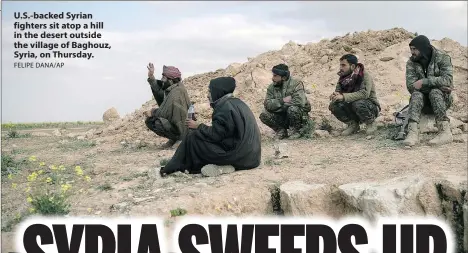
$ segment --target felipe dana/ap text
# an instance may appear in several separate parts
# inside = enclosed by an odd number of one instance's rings
[[[14,62],[14,68],[61,68],[65,65],[64,64],[63,62]]]

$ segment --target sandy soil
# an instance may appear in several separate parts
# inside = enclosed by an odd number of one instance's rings
[[[274,142],[267,137],[263,145],[263,164],[261,168],[239,172],[214,178],[205,178],[198,175],[178,174],[161,179],[153,174],[161,159],[170,157],[175,150],[159,150],[153,147],[132,148],[111,142],[102,142],[93,147],[82,145],[79,140],[62,137],[38,137],[7,139],[2,140],[2,152],[19,159],[35,155],[39,161],[45,161],[49,164],[62,164],[68,167],[79,165],[83,168],[84,172],[92,177],[91,187],[86,193],[74,195],[71,199],[72,209],[70,215],[91,215],[104,217],[122,215],[140,216],[153,215],[164,217],[170,223],[174,221],[170,216],[170,210],[181,208],[187,210],[188,214],[217,215],[260,215],[273,214],[269,187],[275,184],[295,180],[299,180],[309,183],[320,183],[341,185],[347,183],[388,179],[400,176],[418,174],[433,178],[448,174],[467,178],[467,143],[455,143],[438,147],[430,147],[425,144],[409,149],[402,146],[397,142],[387,139],[388,129],[382,129],[374,138],[368,139],[361,133],[354,136],[291,141],[285,139],[291,157],[283,159],[273,159]],[[27,210],[26,194],[13,189],[5,177],[2,182],[2,223],[10,221],[19,211]],[[2,251],[10,248],[12,244],[7,242],[2,247]],[[103,190],[104,184],[110,184],[113,189]],[[154,140],[159,144],[165,141],[155,136]],[[2,233],[5,239],[12,233]],[[68,149],[64,148],[65,138]],[[25,174],[31,171],[20,171]],[[425,135],[426,140],[431,136]]]

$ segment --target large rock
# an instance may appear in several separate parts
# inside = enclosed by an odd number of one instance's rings
[[[302,216],[318,215],[321,216],[336,216],[338,211],[332,200],[332,192],[331,187],[323,184],[314,184],[310,185],[300,181],[291,181],[293,182],[288,182],[280,186],[280,197],[281,207],[285,215]]]
[[[373,220],[381,216],[397,216],[402,214],[407,215],[421,215],[440,216],[442,213],[440,207],[440,202],[434,182],[419,176],[410,176],[406,177],[402,177],[382,182],[373,182],[353,183],[340,186],[339,189],[345,204],[359,212],[367,218]]]
[[[120,116],[117,110],[113,107],[104,112],[103,117],[103,121],[107,123],[113,122],[114,121],[120,119]]]
[[[467,177],[466,175],[445,175],[445,176],[437,181],[437,185],[438,185],[441,191],[442,195],[445,200],[456,201],[460,203],[462,203],[463,195],[462,197],[462,192],[467,190],[468,186]]]
[[[466,202],[463,195],[464,193],[466,198],[467,183],[467,179],[466,175],[446,175],[437,182],[437,185],[440,190],[442,202],[442,209],[446,220],[451,226],[456,237],[456,243],[459,253],[464,246],[465,240],[466,235],[464,226],[465,222],[461,222],[466,214],[464,210]],[[466,246],[464,250],[467,250]]]

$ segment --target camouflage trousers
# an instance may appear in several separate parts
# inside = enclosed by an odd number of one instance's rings
[[[329,109],[334,116],[340,121],[346,123],[353,121],[360,123],[370,123],[374,121],[379,115],[380,109],[375,103],[370,100],[366,99],[361,99],[363,100],[359,100],[352,102],[345,102],[341,101],[335,102],[330,103]]]
[[[414,91],[411,95],[409,105],[408,114],[409,120],[415,122],[419,123],[421,113],[432,115],[433,113],[437,122],[445,121],[449,121],[449,119],[446,112],[450,107],[452,103],[452,98],[450,94],[442,92],[440,89],[433,89],[427,94],[423,93],[419,91]]]
[[[259,117],[262,123],[269,127],[275,131],[278,131],[282,129],[287,129],[291,128],[297,130],[302,128],[306,122],[305,118],[309,115],[299,107],[295,106],[289,106],[286,112],[273,113],[265,111],[261,113]]]
[[[146,118],[145,123],[148,128],[159,136],[172,140],[176,141],[179,140],[179,136],[176,132],[174,128],[169,131],[165,129],[160,119],[156,117],[152,116]]]

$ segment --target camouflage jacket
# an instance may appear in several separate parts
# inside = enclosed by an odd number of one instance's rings
[[[413,83],[421,79],[423,83],[420,91],[424,93],[428,93],[432,88],[448,87],[453,88],[453,68],[451,58],[448,54],[441,50],[432,47],[433,49],[432,57],[429,64],[427,69],[427,73],[424,72],[423,66],[419,63],[411,61],[411,59],[408,60],[406,66],[406,85],[407,89],[411,94],[414,90]]]
[[[340,84],[339,81],[337,84],[335,90],[335,91],[343,94],[344,100],[344,102],[353,102],[358,100],[367,99],[371,100],[375,104],[380,108],[380,104],[377,97],[376,92],[375,85],[372,78],[371,74],[367,71],[364,71],[364,74],[361,86],[362,88],[359,90],[355,92],[350,93],[342,93]]]
[[[264,106],[266,111],[275,113],[276,112],[285,112],[289,106],[297,106],[302,109],[302,111],[307,113],[311,111],[311,106],[305,94],[305,90],[303,82],[300,80],[291,77],[281,85],[273,83],[268,86],[267,91],[266,97],[264,101]],[[291,102],[286,104],[282,99],[289,96],[291,96]]]

